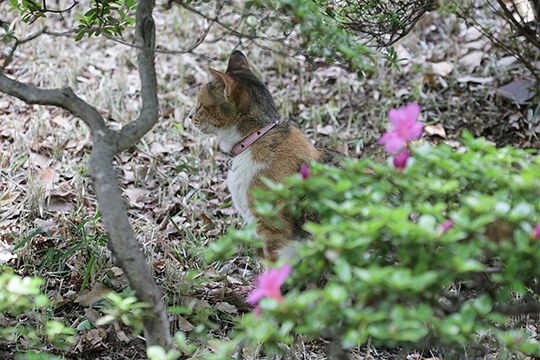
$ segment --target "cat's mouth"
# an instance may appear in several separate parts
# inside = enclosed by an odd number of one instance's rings
[[[215,127],[211,125],[206,123],[202,123],[195,118],[196,119],[192,119],[191,121],[195,128],[200,132],[204,134],[214,134],[217,132],[216,131]]]
[[[201,113],[200,112],[201,107],[202,109],[202,104],[199,103],[191,109],[190,113],[189,113],[188,117],[191,121],[191,122],[198,131],[204,134],[215,134],[215,128],[211,125],[204,121],[204,119]]]

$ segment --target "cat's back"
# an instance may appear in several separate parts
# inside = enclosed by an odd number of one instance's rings
[[[269,169],[264,175],[274,181],[281,181],[285,178],[292,175],[297,172],[302,164],[320,158],[320,152],[314,147],[306,136],[297,128],[287,123],[283,123],[276,126],[275,130],[254,144],[252,154],[254,160],[260,162],[268,164]]]

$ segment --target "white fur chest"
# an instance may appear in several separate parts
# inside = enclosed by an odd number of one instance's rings
[[[250,222],[254,219],[249,208],[249,197],[250,185],[259,172],[267,166],[252,159],[251,149],[247,149],[232,160],[227,179],[227,184],[232,197],[234,206],[246,222]]]

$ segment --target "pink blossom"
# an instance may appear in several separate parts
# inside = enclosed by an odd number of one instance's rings
[[[283,297],[280,290],[281,286],[289,275],[291,271],[291,266],[288,264],[284,264],[280,269],[271,269],[261,274],[257,278],[257,286],[249,295],[247,301],[253,305],[257,304],[264,297],[272,298],[279,302],[283,302]],[[256,313],[261,311],[256,309]]]
[[[420,108],[418,104],[414,103],[411,103],[406,106],[396,109],[391,109],[388,113],[388,117],[395,130],[385,132],[378,141],[379,144],[384,144],[385,149],[388,153],[395,154],[399,153],[410,141],[417,139],[421,136],[424,124],[416,121],[420,113]]]
[[[407,148],[405,148],[401,153],[401,154],[394,156],[393,161],[393,163],[396,168],[401,170],[405,168],[406,166],[409,155],[409,152]]]
[[[442,233],[444,233],[448,231],[453,225],[453,221],[450,219],[446,219],[441,225],[441,229]]]
[[[539,223],[535,226],[532,236],[533,239],[540,239],[540,223]]]
[[[310,177],[310,173],[309,166],[305,163],[304,162],[301,166],[299,171],[301,175],[304,180],[308,179]]]
[[[419,138],[422,132],[423,128],[423,124],[416,121],[420,113],[420,106],[416,103],[411,103],[404,107],[396,109],[391,109],[388,114],[388,117],[391,122],[401,138],[407,141],[412,140]]]
[[[384,144],[385,148],[385,151],[392,154],[396,154],[404,147],[406,143],[399,135],[396,131],[388,131],[390,132],[385,132],[382,136],[378,141],[379,144]]]

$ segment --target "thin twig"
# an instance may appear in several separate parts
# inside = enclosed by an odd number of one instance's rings
[[[195,53],[194,51],[196,47],[192,49],[191,48],[179,50],[162,49],[158,48],[154,49],[154,53],[165,54],[185,54],[189,53],[194,55],[200,58],[211,61],[215,61],[216,57]],[[127,46],[131,48],[138,49],[144,49],[143,47],[136,44],[130,43],[122,39],[115,37],[103,33],[101,34],[110,40],[122,45]]]
[[[232,25],[227,24],[220,20],[218,16],[210,16],[200,11],[182,1],[179,5],[192,12],[209,21],[213,21],[232,34],[240,38],[245,38],[253,40],[256,39],[261,39],[266,41],[277,42],[282,42],[288,39],[285,37],[278,37],[274,38],[258,35],[249,34],[241,32],[235,29],[235,27],[238,27],[238,24]]]
[[[14,55],[18,47],[21,45],[31,41],[46,33],[46,31],[47,27],[45,27],[33,34],[21,40],[15,37],[15,42],[11,48],[11,50],[4,61],[4,62],[0,68],[0,73],[2,73],[5,69],[13,60]]]
[[[523,23],[521,23],[515,18],[513,13],[511,12],[503,1],[504,0],[496,0],[500,7],[503,13],[498,15],[504,19],[511,25],[515,27],[517,33],[525,37],[529,41],[537,48],[540,49],[540,42],[535,35],[535,33],[525,24],[525,20],[517,9],[515,2],[511,0],[512,5]]]
[[[35,11],[42,13],[40,14],[49,13],[61,14],[69,11],[75,7],[77,4],[78,6],[78,1],[74,0],[72,5],[65,9],[51,9],[47,8],[46,0],[42,0],[42,5],[41,7],[35,2],[31,0],[26,0],[34,6],[40,10]]]
[[[524,65],[535,78],[540,83],[540,73],[535,65],[531,61],[532,57],[528,57],[523,54],[522,51],[528,51],[528,47],[521,44],[514,43],[512,47],[506,44],[492,33],[489,29],[482,25],[472,16],[468,16],[470,9],[462,7],[459,7],[459,11],[455,14],[460,18],[472,24],[473,27],[479,31],[490,40],[490,42],[501,49],[506,51],[516,57],[520,63]],[[487,3],[492,6],[490,2]]]

